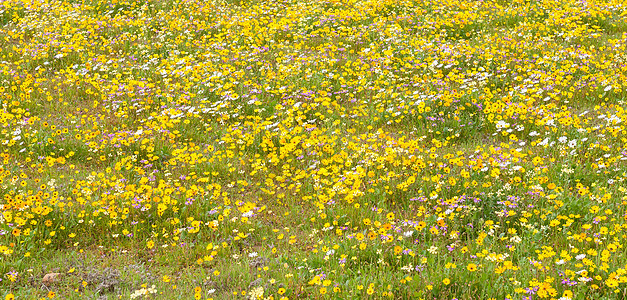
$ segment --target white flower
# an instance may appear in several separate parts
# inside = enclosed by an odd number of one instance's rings
[[[613,86],[609,85],[603,89],[605,90],[603,91],[607,92],[611,90],[613,88],[611,87]]]
[[[561,136],[563,137],[558,138],[558,140],[560,143],[564,143],[568,141],[567,137],[565,136]]]
[[[499,129],[501,129],[506,128],[510,126],[510,124],[502,120],[499,120],[496,124],[496,128]]]
[[[263,286],[259,286],[254,288],[250,291],[249,298],[250,299],[254,299],[263,298],[264,293],[264,289]]]
[[[564,167],[562,170],[563,173],[570,174],[574,173],[574,170],[572,168]]]
[[[413,270],[413,267],[411,263],[409,265],[401,267],[401,270],[405,271],[410,272]]]
[[[253,252],[249,254],[248,255],[249,258],[253,258],[258,256],[258,253],[257,252]]]
[[[579,256],[578,254],[575,258],[578,260],[581,260],[587,256],[585,254],[581,254]]]
[[[436,254],[438,249],[436,246],[432,246],[428,249],[428,253],[429,252],[432,254]]]
[[[574,139],[568,142],[568,146],[571,148],[573,148],[577,146],[577,141],[578,140]]]
[[[134,291],[135,292],[131,293],[130,298],[133,299],[138,298],[136,297],[146,296],[150,294],[154,294],[158,292],[157,291],[155,287],[155,285],[152,285],[149,289],[144,288]]]
[[[520,237],[516,236],[513,237],[512,238],[511,236],[510,241],[515,243],[519,243],[523,240]]]

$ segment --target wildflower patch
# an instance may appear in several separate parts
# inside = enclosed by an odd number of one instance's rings
[[[263,1],[7,0],[0,3],[0,297],[6,299],[56,298],[195,299],[396,298],[409,299],[542,299],[625,298],[627,274],[624,246],[627,226],[626,166],[627,8],[619,1],[427,1]]]

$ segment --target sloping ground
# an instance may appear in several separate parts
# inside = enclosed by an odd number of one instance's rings
[[[572,299],[627,298],[626,215],[627,137],[624,128],[627,80],[627,4],[619,1],[77,1],[6,0],[0,3],[0,240],[0,297],[26,299],[42,297],[79,298],[291,298],[518,299],[526,297]],[[60,272],[55,282],[41,282],[42,276]]]

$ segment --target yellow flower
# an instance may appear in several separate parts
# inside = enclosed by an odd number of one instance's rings
[[[617,287],[619,284],[619,283],[616,279],[612,278],[610,278],[605,281],[605,282],[608,287],[613,288]]]
[[[573,292],[569,290],[565,290],[563,293],[562,297],[565,298],[567,298],[572,299],[573,297]]]
[[[445,278],[444,280],[443,278],[443,284],[445,285],[449,285],[450,283],[450,282],[449,278]]]
[[[473,263],[471,263],[467,265],[467,269],[468,271],[473,272],[477,270],[477,265]]]

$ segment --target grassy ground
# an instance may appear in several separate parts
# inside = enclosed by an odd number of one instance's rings
[[[620,1],[395,1],[194,1],[7,0],[0,3],[0,299],[80,298],[97,299],[326,299],[624,299],[627,295],[627,258],[624,247],[627,227],[627,137],[624,130],[627,94],[627,5]]]

